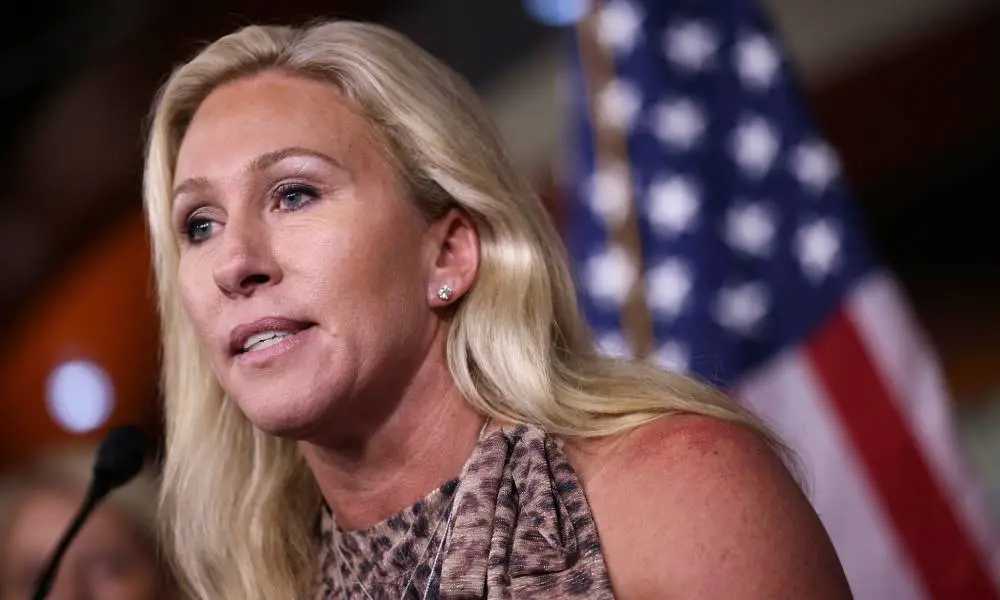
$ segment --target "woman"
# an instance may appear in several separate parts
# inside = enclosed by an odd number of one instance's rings
[[[144,473],[123,488],[115,491],[94,511],[65,554],[49,596],[50,600],[66,600],[88,598],[112,600],[149,600],[175,598],[165,566],[160,563],[154,522],[157,493],[152,474]],[[27,600],[32,597],[38,579],[62,536],[83,503],[90,481],[94,456],[92,449],[72,449],[48,454],[21,472],[10,475],[0,485],[0,600]]]
[[[304,28],[248,27],[216,41],[172,74],[157,100],[147,158],[144,192],[163,320],[167,442],[163,505],[177,567],[197,598],[848,598],[847,585],[824,530],[782,463],[776,441],[739,407],[689,379],[641,364],[598,357],[580,315],[563,245],[530,185],[515,172],[489,119],[467,84],[401,35],[371,24],[334,22]]]

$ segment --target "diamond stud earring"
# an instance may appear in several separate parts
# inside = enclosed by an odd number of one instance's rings
[[[436,294],[438,298],[443,301],[447,301],[451,299],[453,291],[449,286],[443,285],[438,289]]]

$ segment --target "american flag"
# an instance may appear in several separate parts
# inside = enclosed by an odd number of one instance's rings
[[[877,259],[841,174],[837,156],[813,125],[781,43],[760,7],[747,0],[611,0],[600,3],[579,27],[574,42],[571,103],[574,134],[569,151],[569,243],[577,268],[583,305],[602,349],[608,353],[640,355],[722,386],[766,421],[799,453],[808,479],[807,492],[832,539],[858,600],[997,599],[1000,549],[982,489],[965,465],[952,427],[949,398],[935,356],[895,279]]]

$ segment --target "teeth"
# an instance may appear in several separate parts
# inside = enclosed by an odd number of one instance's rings
[[[269,331],[252,335],[245,341],[242,348],[244,352],[248,352],[262,349],[276,344],[286,337],[293,334],[285,331]]]

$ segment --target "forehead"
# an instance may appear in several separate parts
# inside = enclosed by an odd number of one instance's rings
[[[209,94],[198,108],[180,145],[176,167],[176,180],[194,176],[225,176],[236,172],[256,156],[287,147],[307,148],[341,159],[372,153],[376,149],[370,128],[362,115],[332,84],[279,72],[267,72],[224,84]]]

